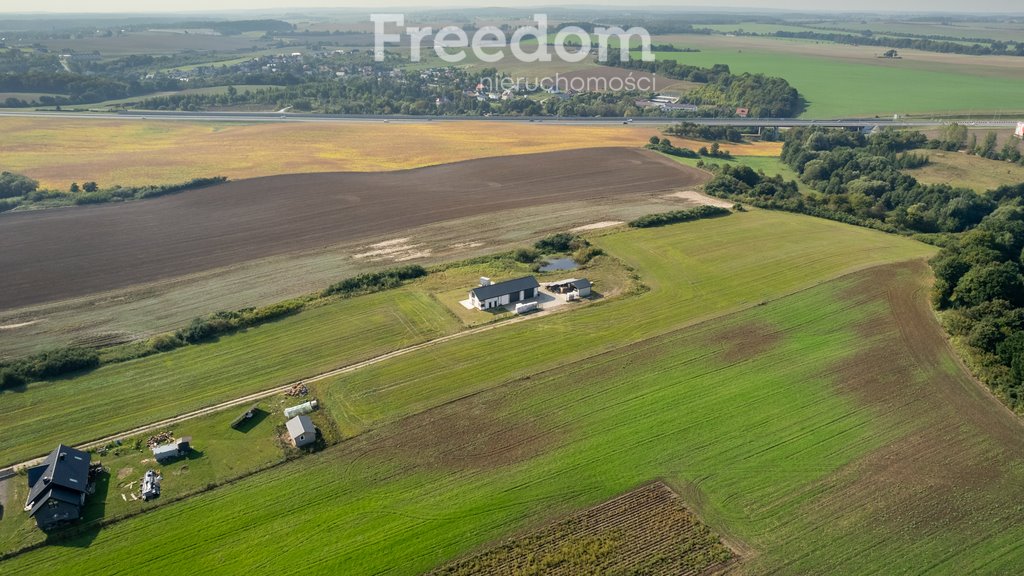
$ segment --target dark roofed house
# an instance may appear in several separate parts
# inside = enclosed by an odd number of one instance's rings
[[[60,444],[54,451],[49,454],[41,465],[28,469],[29,493],[25,508],[41,529],[48,529],[62,522],[79,519],[84,504],[89,482],[90,454]]]
[[[484,284],[470,291],[470,300],[473,306],[480,310],[492,309],[537,297],[540,285],[534,277],[529,276],[492,284],[490,283]]]

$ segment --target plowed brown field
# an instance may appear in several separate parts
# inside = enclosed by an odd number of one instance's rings
[[[0,215],[0,291],[0,310],[79,296],[193,273],[270,256],[312,250],[373,235],[397,233],[416,226],[530,205],[656,193],[689,187],[704,181],[706,174],[641,150],[606,148],[486,159],[387,173],[327,173],[275,176],[233,182],[157,199],[129,203]]]

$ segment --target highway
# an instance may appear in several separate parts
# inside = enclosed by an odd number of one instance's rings
[[[198,112],[142,111],[102,112],[0,110],[0,117],[66,118],[108,120],[113,119],[147,121],[151,120],[200,122],[204,121],[223,122],[352,122],[413,123],[476,121],[500,123],[540,123],[562,125],[599,125],[620,124],[643,125],[664,125],[684,121],[702,125],[747,128],[771,127],[786,128],[808,126],[843,128],[868,128],[876,126],[902,128],[929,128],[951,123],[949,119],[895,119],[890,118],[864,119],[738,118],[693,118],[647,117],[624,118],[535,116],[531,117],[491,116],[422,116],[376,115],[314,114],[270,112]],[[1017,120],[958,120],[963,125],[986,128],[1015,128]]]

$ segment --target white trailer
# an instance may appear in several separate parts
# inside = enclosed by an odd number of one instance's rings
[[[538,303],[534,300],[533,302],[517,303],[515,307],[515,313],[519,315],[534,311],[539,309]]]

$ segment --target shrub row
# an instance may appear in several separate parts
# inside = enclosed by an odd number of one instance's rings
[[[253,326],[297,312],[304,307],[304,302],[297,300],[290,300],[259,308],[249,308],[236,311],[221,311],[206,317],[193,319],[189,325],[171,335],[160,335],[150,341],[151,347],[159,351],[167,350],[176,347],[174,340],[180,341],[179,345],[198,343],[216,336],[234,331],[243,328]]]
[[[422,277],[427,275],[427,270],[419,265],[408,265],[378,272],[366,273],[341,281],[330,286],[322,292],[322,296],[341,295],[346,297],[386,290],[400,286],[403,281]]]
[[[683,210],[647,215],[632,221],[627,225],[636,228],[645,228],[661,226],[670,224],[690,221],[727,215],[731,213],[730,209],[712,206],[703,205],[692,209]]]
[[[102,203],[116,201],[151,198],[160,196],[209,186],[225,182],[228,178],[221,176],[216,177],[196,178],[183,183],[164,185],[154,185],[135,187],[128,187],[116,186],[110,189],[75,195],[73,200],[76,205]]]
[[[54,378],[69,373],[98,367],[100,362],[98,351],[90,349],[75,347],[68,347],[44,352],[17,360],[9,362],[0,363],[0,389],[13,387],[44,379]]]
[[[652,150],[679,157],[690,158],[699,158],[699,154],[687,148],[674,146],[668,138],[661,139],[657,135],[650,138],[649,144],[645,145],[645,148]]]

